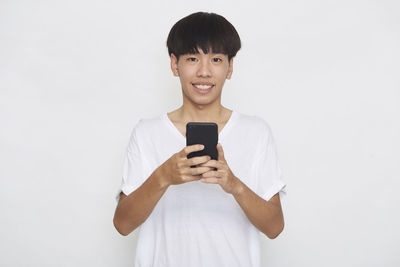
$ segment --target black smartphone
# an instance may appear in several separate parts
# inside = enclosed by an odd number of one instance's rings
[[[204,150],[192,152],[187,155],[187,158],[198,157],[196,156],[210,155],[211,159],[218,160],[218,152],[216,146],[218,142],[218,126],[216,123],[206,122],[190,122],[186,124],[186,146],[197,144],[204,144]],[[193,168],[197,166],[191,166]],[[216,170],[216,168],[213,169]]]

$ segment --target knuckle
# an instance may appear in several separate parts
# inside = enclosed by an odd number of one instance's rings
[[[201,171],[202,173],[209,172],[212,168],[206,166],[201,168],[202,170]]]
[[[192,168],[189,173],[189,175],[193,176],[198,174],[198,168]]]
[[[198,165],[196,164],[200,163],[198,157],[193,157],[195,158],[191,158],[191,165]]]
[[[175,161],[174,164],[174,168],[176,169],[180,169],[180,162],[179,161]]]
[[[201,174],[205,172],[205,171],[204,167],[198,167],[200,168],[196,168],[196,172],[194,173],[198,174]]]

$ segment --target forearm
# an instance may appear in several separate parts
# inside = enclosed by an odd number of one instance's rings
[[[284,222],[280,201],[278,205],[272,201],[266,201],[260,197],[249,188],[242,182],[238,179],[236,192],[232,194],[252,224],[258,229],[270,238],[272,239],[278,236],[282,231],[284,226]]]
[[[162,183],[162,174],[158,167],[142,185],[133,192],[119,202],[114,215],[114,224],[119,233],[123,235],[127,235],[133,231],[145,221],[151,213],[157,203],[167,189],[167,186]]]

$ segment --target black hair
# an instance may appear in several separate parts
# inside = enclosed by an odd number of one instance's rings
[[[167,40],[167,44],[169,56],[173,53],[179,60],[180,55],[189,54],[195,54],[199,53],[198,47],[206,54],[209,52],[227,54],[229,60],[236,55],[241,46],[240,38],[236,30],[232,24],[222,16],[214,13],[201,12],[197,12],[183,18],[174,24],[169,33]]]

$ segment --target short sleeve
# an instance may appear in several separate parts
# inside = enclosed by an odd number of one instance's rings
[[[143,183],[144,179],[144,171],[143,162],[142,158],[143,156],[140,149],[138,137],[138,129],[140,122],[136,124],[131,133],[129,142],[126,151],[123,166],[122,177],[122,181],[119,190],[115,197],[118,203],[120,196],[121,191],[126,195],[128,195],[139,187]]]
[[[258,154],[255,172],[256,172],[257,188],[257,194],[264,199],[268,201],[270,199],[277,193],[279,193],[281,199],[286,193],[286,184],[282,178],[282,173],[279,162],[275,141],[269,126],[265,122],[265,133],[261,140],[260,146],[258,152]]]

